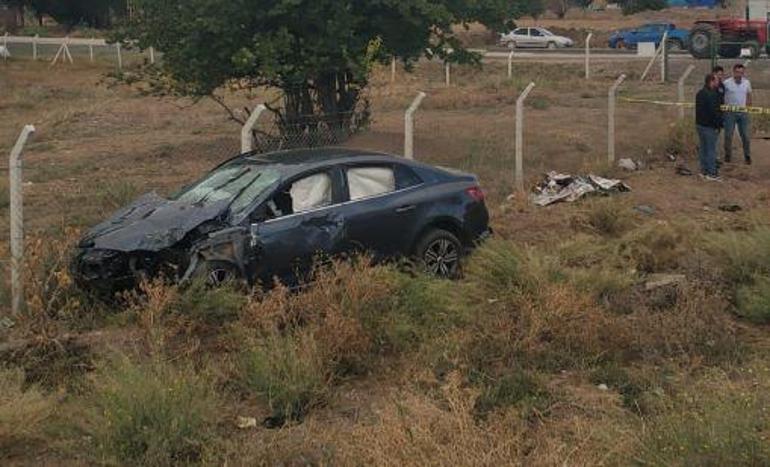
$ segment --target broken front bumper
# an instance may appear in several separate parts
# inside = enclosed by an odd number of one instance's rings
[[[74,281],[81,289],[101,295],[111,295],[117,292],[129,289],[136,285],[136,280],[130,269],[128,255],[121,252],[110,250],[82,249],[77,252],[71,263],[70,268]]]

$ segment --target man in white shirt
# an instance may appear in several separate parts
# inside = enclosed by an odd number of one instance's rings
[[[725,162],[730,162],[732,155],[732,139],[736,125],[742,142],[744,157],[746,164],[751,164],[750,141],[751,136],[749,114],[745,112],[728,111],[724,113],[724,133]],[[724,97],[725,105],[745,107],[752,105],[751,94],[752,90],[751,85],[748,79],[744,77],[745,71],[744,65],[740,64],[736,64],[733,68],[733,76],[724,81],[724,86],[725,90]]]

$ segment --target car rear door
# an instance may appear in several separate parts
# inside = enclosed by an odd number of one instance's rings
[[[291,284],[308,273],[316,259],[337,254],[343,250],[345,243],[345,218],[341,210],[342,190],[339,169],[329,169],[303,175],[283,185],[276,192],[265,204],[258,209],[258,216],[263,217],[250,225],[258,259],[255,277],[262,282],[271,282],[275,276],[285,283]]]
[[[424,208],[424,197],[420,190],[423,181],[408,166],[397,163],[369,163],[344,166],[344,181],[349,199],[345,204],[343,211],[347,227],[347,248],[352,250],[366,251],[377,259],[396,256],[409,253],[411,248],[408,242],[411,238]]]
[[[548,47],[548,39],[539,29],[535,28],[530,28],[530,40],[533,47],[544,48]]]

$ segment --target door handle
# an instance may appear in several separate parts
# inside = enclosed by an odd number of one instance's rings
[[[396,213],[400,214],[412,211],[417,207],[414,205],[406,205],[395,209]]]

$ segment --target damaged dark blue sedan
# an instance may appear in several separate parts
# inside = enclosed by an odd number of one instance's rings
[[[326,148],[239,155],[215,168],[203,178],[167,200],[154,193],[145,195],[87,232],[79,243],[71,268],[76,281],[84,289],[106,295],[135,287],[141,279],[163,276],[180,282],[199,277],[214,285],[233,280],[269,284],[278,279],[292,285],[310,269],[316,259],[367,251],[375,260],[403,257],[418,259],[429,272],[444,277],[457,277],[462,255],[490,233],[484,195],[475,176],[378,153],[336,148]]]

